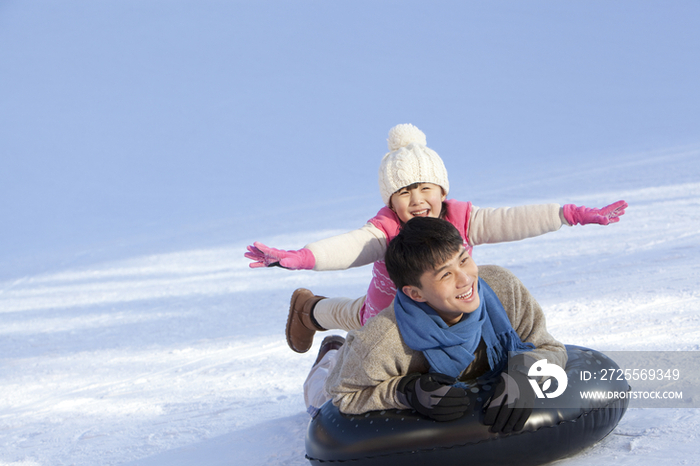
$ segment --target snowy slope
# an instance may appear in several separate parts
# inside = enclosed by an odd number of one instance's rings
[[[258,239],[282,247],[293,247],[336,232],[295,230],[275,236],[252,232],[233,237],[227,247],[186,249],[166,254],[120,257],[95,262],[81,256],[72,266],[0,282],[1,337],[0,418],[0,465],[227,465],[305,465],[303,441],[307,419],[300,388],[318,347],[301,356],[287,349],[283,331],[290,292],[300,285],[328,295],[360,296],[369,280],[369,268],[323,273],[249,269],[242,254],[247,243]],[[604,350],[700,350],[700,232],[700,147],[634,154],[612,169],[584,161],[567,175],[554,168],[519,187],[525,198],[516,200],[505,187],[490,194],[504,202],[574,202],[597,206],[623,197],[631,206],[617,225],[567,228],[545,236],[521,242],[476,247],[477,263],[496,263],[512,269],[542,303],[551,333],[563,341]],[[698,464],[700,409],[638,409],[630,410],[614,433],[593,449],[560,463],[566,465]],[[351,217],[360,226],[368,215]],[[334,217],[332,203],[327,209],[329,219]],[[574,185],[577,192],[563,196]],[[370,201],[367,212],[377,207]]]

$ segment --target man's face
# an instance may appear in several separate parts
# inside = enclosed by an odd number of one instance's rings
[[[478,268],[464,247],[450,259],[436,269],[424,272],[420,279],[421,287],[407,286],[403,288],[404,293],[415,301],[425,302],[433,308],[449,326],[457,323],[465,313],[470,313],[476,310],[480,304],[478,292]]]

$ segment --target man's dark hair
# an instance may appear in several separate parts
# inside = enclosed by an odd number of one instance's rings
[[[406,222],[397,236],[390,242],[385,255],[385,262],[390,277],[399,290],[406,285],[421,287],[420,278],[424,272],[438,268],[459,252],[463,244],[463,240],[457,229],[448,221],[436,218],[424,217],[416,217]]]

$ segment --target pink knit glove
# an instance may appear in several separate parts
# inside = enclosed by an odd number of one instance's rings
[[[594,223],[604,225],[617,222],[621,219],[619,217],[625,213],[625,209],[629,206],[623,199],[600,209],[583,207],[585,206],[578,207],[572,204],[568,204],[563,207],[563,214],[568,223],[573,226],[577,224],[584,225]]]
[[[244,254],[246,258],[255,261],[248,265],[253,268],[277,266],[293,270],[311,270],[315,265],[315,258],[313,254],[310,250],[305,248],[298,250],[287,251],[270,248],[259,242],[255,242],[252,246],[247,247],[248,252]]]

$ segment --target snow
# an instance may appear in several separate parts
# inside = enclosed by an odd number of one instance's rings
[[[562,341],[606,351],[641,350],[700,351],[700,149],[698,112],[696,3],[616,2],[533,3],[529,8],[510,1],[505,9],[454,1],[435,8],[392,9],[393,2],[323,5],[303,1],[293,8],[276,1],[274,11],[248,3],[185,2],[66,2],[1,3],[0,8],[0,124],[0,196],[3,222],[0,263],[0,466],[99,465],[303,465],[306,424],[301,387],[322,338],[303,356],[288,350],[283,331],[292,290],[301,286],[327,296],[362,296],[371,276],[369,267],[336,272],[251,270],[242,252],[254,241],[289,249],[363,225],[382,205],[376,187],[376,171],[390,126],[414,122],[446,162],[453,197],[483,207],[555,202],[600,206],[624,198],[630,206],[619,224],[568,228],[527,241],[475,247],[476,263],[503,265],[517,274],[543,306],[551,333]],[[700,408],[630,409],[612,435],[591,449],[557,465],[699,464]],[[356,40],[358,24],[367,27],[366,37]],[[407,66],[416,57],[424,66]]]
[[[289,295],[301,285],[329,295],[360,295],[370,276],[368,268],[323,273],[249,269],[242,253],[251,239],[300,245],[300,238],[321,237],[336,231],[297,232],[282,238],[234,237],[228,247],[193,249],[92,263],[5,281],[0,286],[0,308],[2,312],[2,363],[0,432],[3,438],[2,464],[127,464],[135,466],[203,464],[305,464],[303,442],[307,418],[300,389],[318,347],[301,356],[287,349],[284,330]],[[476,247],[476,261],[504,265],[521,277],[544,307],[550,332],[562,341],[603,350],[700,350],[700,312],[698,228],[700,217],[700,182],[664,180],[663,185],[590,192],[579,200],[593,204],[625,198],[631,206],[618,225],[569,228],[524,242]],[[560,463],[565,465],[651,463],[678,464],[697,456],[700,409],[631,409],[611,436],[589,452]],[[665,163],[681,166],[689,179],[700,179],[700,149],[668,153],[655,165],[639,154],[638,169],[628,164],[628,178],[646,181],[646,171],[663,172]],[[549,187],[540,181],[531,201],[548,202]]]

